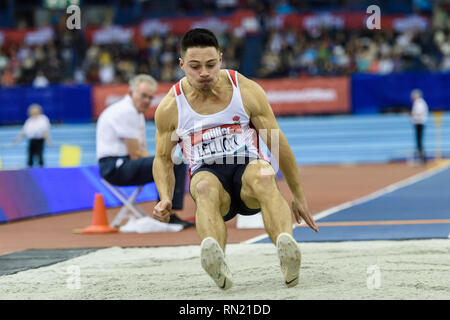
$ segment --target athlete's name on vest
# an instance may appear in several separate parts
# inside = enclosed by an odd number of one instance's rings
[[[232,124],[234,125],[225,125],[208,129],[198,133],[194,133],[192,141],[192,145],[194,149],[194,158],[196,161],[200,161],[209,156],[233,152],[239,148],[241,139],[238,138],[238,134],[242,133],[242,129],[241,125]]]
[[[245,305],[241,304],[237,305],[229,305],[227,304],[223,305],[223,308],[219,307],[214,308],[213,306],[209,307],[205,306],[194,306],[187,304],[184,306],[180,307],[179,314],[182,315],[203,315],[209,318],[213,313],[221,313],[225,315],[265,315],[270,314],[271,309],[269,305],[263,305],[251,304]]]
[[[228,127],[222,127],[224,128],[219,127],[215,127],[203,133],[202,136],[203,141],[209,140],[217,137],[232,134],[230,133],[234,132],[234,128]]]
[[[218,154],[234,152],[239,146],[238,137],[235,135],[228,137],[220,137],[206,143],[199,144],[194,146],[195,153],[195,157],[197,161],[202,159],[207,156]]]
[[[207,141],[218,137],[225,136],[237,133],[242,133],[242,128],[240,124],[228,124],[226,125],[222,125],[220,126],[207,129],[200,130],[194,133],[192,137],[192,145],[197,144],[203,141]]]

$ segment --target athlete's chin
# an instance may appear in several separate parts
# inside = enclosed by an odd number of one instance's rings
[[[212,88],[212,86],[213,82],[211,81],[202,81],[204,82],[200,82],[198,87],[199,87],[200,90],[211,90]]]

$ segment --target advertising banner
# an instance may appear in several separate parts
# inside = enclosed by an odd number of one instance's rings
[[[52,215],[81,210],[92,210],[94,203],[94,197],[97,192],[102,194],[106,207],[117,207],[123,203],[101,182],[98,166],[82,166],[71,168],[35,168],[23,170],[10,170],[0,171],[0,218],[0,224],[28,218]],[[137,196],[136,202],[153,201],[159,197],[154,183],[148,183]],[[135,186],[120,187],[123,192],[129,196],[136,190]]]
[[[319,77],[317,78],[295,78],[297,79],[288,78],[272,80],[260,79],[254,80],[259,83],[266,92],[268,100],[276,116],[277,115],[323,114],[347,113],[350,112],[350,80],[346,77],[324,78]]]
[[[255,79],[256,82],[260,84],[265,91],[269,102],[276,116],[277,115],[325,114],[347,113],[350,112],[350,89],[349,85],[350,81],[347,77],[323,78],[298,78],[294,79],[290,78],[276,79]],[[119,85],[110,85],[94,86],[92,94],[93,100],[93,116],[96,120],[100,114],[106,107],[122,98],[128,91],[128,84],[121,84]],[[171,88],[172,83],[159,83],[158,90],[150,108],[145,115],[147,120],[153,119],[156,108],[161,101]]]

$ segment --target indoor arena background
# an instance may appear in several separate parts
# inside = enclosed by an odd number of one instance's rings
[[[376,1],[372,0],[265,0],[156,0],[130,1],[98,0],[22,1],[0,1],[0,299],[288,299],[450,299],[450,70],[450,2],[425,0]],[[109,222],[119,213],[121,202],[100,180],[95,155],[95,123],[102,110],[127,93],[129,78],[139,73],[151,74],[160,82],[157,95],[147,115],[147,142],[151,155],[155,152],[153,115],[158,104],[173,84],[183,76],[178,65],[180,36],[193,27],[209,28],[217,34],[223,53],[223,68],[233,69],[258,82],[264,89],[278,121],[290,144],[296,158],[309,207],[319,227],[319,233],[314,233],[303,225],[294,225],[294,234],[303,254],[300,284],[292,289],[284,288],[275,248],[266,235],[258,218],[229,220],[227,254],[234,277],[234,287],[225,293],[218,290],[201,268],[199,257],[200,240],[194,227],[179,232],[83,234],[79,231],[91,224],[96,194],[102,194]],[[45,167],[27,168],[27,141],[11,144],[22,129],[29,105],[39,103],[51,122],[52,143],[44,148]],[[429,107],[424,139],[426,164],[419,163],[415,151],[414,129],[410,117],[412,102],[409,95],[413,89],[420,89]],[[148,184],[138,197],[139,204],[150,216],[157,196],[154,184]],[[187,192],[180,217],[195,221],[194,203]],[[289,202],[292,196],[282,176],[278,171],[278,185]],[[128,187],[122,190],[129,195],[136,188]]]

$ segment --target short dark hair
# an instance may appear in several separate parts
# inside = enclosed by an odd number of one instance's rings
[[[213,47],[219,50],[219,46],[218,41],[214,33],[207,29],[200,28],[196,28],[188,31],[183,37],[181,41],[181,54],[184,55],[188,48],[193,47]]]

